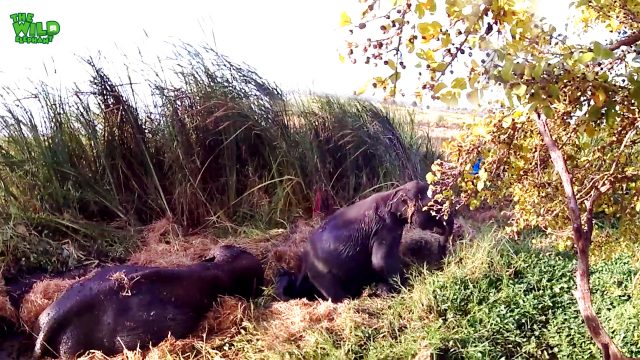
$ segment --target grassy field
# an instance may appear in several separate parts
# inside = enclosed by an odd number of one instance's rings
[[[145,103],[133,87],[105,72],[97,63],[87,63],[93,74],[89,87],[61,91],[42,85],[33,97],[17,100],[12,89],[5,89],[0,117],[0,268],[3,278],[36,271],[54,272],[97,263],[121,262],[166,266],[190,263],[206,257],[216,243],[241,244],[264,260],[269,278],[276,266],[294,266],[297,249],[315,223],[313,213],[348,204],[358,198],[425,175],[443,140],[455,136],[473,115],[378,105],[361,101],[321,96],[289,97],[250,69],[231,63],[210,49],[187,47],[177,48],[179,62],[150,76],[144,85],[151,96]],[[397,295],[385,297],[367,296],[340,304],[303,301],[278,302],[270,293],[250,303],[232,298],[223,299],[192,338],[178,341],[170,339],[146,354],[134,350],[117,358],[182,359],[463,359],[592,359],[599,355],[584,329],[572,294],[574,256],[546,245],[546,236],[534,233],[516,241],[487,217],[471,213],[460,219],[465,234],[441,271],[413,266],[411,283]],[[618,239],[614,229],[596,228],[593,287],[596,309],[615,340],[628,355],[640,356],[640,253],[635,244],[617,242],[613,249],[604,240]],[[46,280],[37,283],[15,313],[0,286],[0,316],[20,321],[29,330],[40,312],[75,280]],[[421,233],[418,237],[428,242],[430,236]]]

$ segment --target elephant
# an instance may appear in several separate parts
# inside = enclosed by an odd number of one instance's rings
[[[171,334],[175,339],[185,338],[195,331],[220,295],[238,296],[248,299],[262,295],[264,280],[264,269],[259,260],[252,254],[238,247],[230,245],[221,245],[216,248],[212,257],[191,265],[170,268],[129,265],[120,265],[104,267],[91,276],[79,281],[71,286],[39,316],[37,327],[38,332],[33,359],[39,359],[46,356],[72,359],[90,350],[97,350],[108,356],[113,356],[127,349],[139,348],[143,350],[160,343]]]
[[[444,248],[453,233],[454,221],[454,213],[434,215],[428,210],[422,210],[432,200],[428,193],[428,185],[424,182],[415,180],[391,190],[374,194],[349,206],[342,208],[327,218],[322,225],[313,230],[302,253],[302,270],[296,276],[282,271],[276,281],[276,295],[282,299],[317,297],[335,302],[360,296],[366,287],[374,283],[383,294],[394,291],[393,278],[401,275],[400,243],[405,225],[409,224],[423,230],[435,231],[444,237],[441,243]]]

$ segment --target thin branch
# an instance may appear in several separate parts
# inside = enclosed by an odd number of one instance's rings
[[[455,53],[450,60],[446,63],[446,67],[438,77],[436,80],[438,83],[445,74],[448,69],[455,61],[460,53],[464,45],[473,31],[468,31],[465,35],[465,37],[459,45]],[[486,3],[484,8],[478,17],[474,22],[478,22],[488,15],[490,8]]]

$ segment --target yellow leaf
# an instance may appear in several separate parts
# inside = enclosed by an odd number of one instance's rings
[[[478,40],[478,36],[469,36],[468,41],[469,46],[472,48],[474,48],[477,44]]]
[[[418,19],[422,19],[424,16],[426,12],[426,5],[427,4],[418,2],[416,5],[415,10],[416,14],[418,15]]]
[[[434,174],[430,172],[426,175],[426,179],[429,184],[433,183],[436,178]]]
[[[426,3],[426,8],[432,13],[436,11],[436,1],[434,0],[427,0]]]
[[[594,126],[591,124],[587,124],[585,128],[585,132],[588,137],[591,138],[594,136],[596,131],[595,130]]]
[[[590,61],[594,58],[594,53],[592,52],[585,52],[578,57],[578,61],[580,64],[584,64]]]
[[[417,91],[414,93],[416,100],[416,102],[420,104],[423,100],[423,95],[422,91]]]
[[[606,95],[604,91],[601,89],[597,89],[599,90],[596,90],[593,96],[593,99],[595,103],[598,107],[602,107],[606,99]]]
[[[432,22],[426,22],[418,23],[417,28],[418,32],[423,36],[423,42],[427,42],[434,38],[438,36],[442,27],[442,26],[437,20]]]
[[[478,191],[481,191],[484,187],[485,183],[484,180],[480,180],[479,182],[478,180],[477,187]]]
[[[434,54],[432,50],[428,50],[420,49],[417,53],[418,58],[431,62],[435,61],[435,59]]]
[[[369,82],[365,83],[360,89],[355,92],[355,94],[359,96],[365,93],[369,85]]]
[[[442,37],[441,43],[443,48],[448,47],[452,42],[451,38],[448,32]]]
[[[342,63],[346,62],[345,61],[345,57],[341,54],[339,54],[339,61]]]
[[[415,44],[416,43],[407,41],[406,45],[408,53],[413,53],[415,49]]]
[[[635,208],[637,212],[640,212],[640,200],[637,204],[636,202]]]
[[[481,125],[477,125],[479,126],[475,126],[472,131],[472,134],[476,136],[487,137],[489,133],[487,128]]]
[[[436,66],[431,65],[433,66],[432,67],[435,71],[442,72],[446,70],[447,66],[447,64],[443,62],[441,62],[434,65]]]
[[[465,78],[462,78],[460,77],[453,80],[452,83],[451,87],[455,89],[464,90],[467,88],[467,84]]]
[[[345,12],[347,11],[343,11],[341,14],[340,21],[340,26],[343,27],[353,24],[352,23],[350,16]]]
[[[441,91],[446,88],[446,84],[442,83],[439,83],[434,87],[433,92],[435,94],[439,93]]]
[[[397,68],[395,62],[393,60],[389,59],[388,61],[387,59],[387,64],[389,67],[390,68],[395,71]]]
[[[472,104],[474,105],[478,105],[479,101],[479,94],[478,90],[471,90],[473,91],[469,91],[466,96],[468,101]]]
[[[481,168],[478,173],[478,175],[481,181],[486,181],[488,177],[488,175],[484,168]]]
[[[470,76],[469,81],[469,85],[472,87],[474,87],[479,77],[479,74],[474,74]]]

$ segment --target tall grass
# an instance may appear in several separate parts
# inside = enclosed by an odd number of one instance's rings
[[[126,81],[117,81],[93,60],[85,61],[92,75],[88,86],[65,90],[53,89],[43,82],[29,98],[17,98],[14,89],[5,89],[0,102],[3,110],[0,114],[0,215],[7,226],[0,238],[0,263],[9,271],[32,266],[54,269],[69,267],[80,261],[123,257],[135,245],[133,229],[165,216],[189,230],[222,224],[272,226],[295,216],[310,215],[317,190],[341,206],[361,195],[423,176],[437,155],[427,136],[419,134],[410,113],[392,112],[376,105],[358,100],[319,96],[287,98],[278,87],[262,78],[251,68],[235,64],[210,48],[176,47],[176,59],[169,68],[153,68],[140,89],[132,85],[131,74],[126,74]]]

